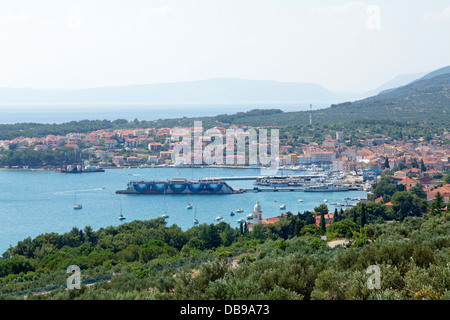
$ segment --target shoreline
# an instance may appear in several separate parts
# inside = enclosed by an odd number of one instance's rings
[[[162,165],[147,165],[145,166],[103,166],[105,167],[100,166],[100,168],[107,170],[112,169],[131,169],[166,168],[176,168],[180,169],[189,168],[203,168],[201,169],[210,168],[233,169],[267,169],[269,168],[258,166],[259,167],[251,166],[239,166],[225,165],[221,166],[219,165],[215,165],[207,166],[209,165],[199,166],[186,166]],[[54,168],[56,167],[48,168],[9,168],[1,167],[0,171],[49,171],[60,172],[60,168]],[[287,168],[280,168],[277,170],[287,170],[292,171],[297,169]]]

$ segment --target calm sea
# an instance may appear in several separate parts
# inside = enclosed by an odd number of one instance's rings
[[[312,209],[327,199],[328,203],[343,202],[345,197],[367,197],[364,191],[356,191],[325,193],[285,192],[268,192],[222,195],[161,195],[132,195],[116,194],[115,190],[124,189],[130,180],[147,180],[181,178],[192,179],[229,176],[260,176],[260,169],[191,168],[137,168],[135,169],[111,169],[101,173],[63,174],[50,171],[12,171],[0,170],[0,253],[4,252],[8,247],[27,237],[34,237],[40,234],[54,232],[61,234],[69,231],[74,227],[83,228],[88,225],[97,230],[102,227],[115,226],[125,222],[150,219],[160,217],[166,210],[169,214],[168,225],[176,224],[185,230],[193,226],[194,215],[202,223],[217,223],[216,218],[220,215],[233,227],[239,225],[237,220],[252,212],[254,204],[259,201],[265,218],[277,216],[282,212],[290,211],[294,213]],[[227,181],[234,188],[252,188],[254,181],[250,180]],[[74,210],[75,193],[77,201],[83,205],[82,210]],[[230,217],[230,212],[240,208],[245,211]],[[122,221],[118,219],[121,207],[126,220]],[[195,207],[189,210],[185,207],[189,202]],[[285,210],[279,210],[281,204],[287,205]],[[335,209],[329,205],[330,211]]]
[[[170,119],[184,117],[214,116],[221,114],[233,114],[239,112],[249,111],[253,109],[280,109],[286,112],[309,110],[309,105],[301,104],[223,104],[197,105],[113,105],[91,104],[75,105],[71,104],[61,105],[16,104],[18,105],[0,105],[0,124],[6,124],[26,122],[43,123],[62,123],[77,120],[107,120],[126,119],[130,121],[135,119],[144,120]],[[327,105],[314,105],[313,109],[329,107]]]

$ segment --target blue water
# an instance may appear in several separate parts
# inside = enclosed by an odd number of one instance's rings
[[[237,219],[244,217],[251,212],[256,201],[260,202],[264,218],[277,216],[282,212],[290,211],[294,213],[312,210],[326,198],[329,202],[344,202],[344,197],[367,197],[364,191],[354,191],[330,193],[281,192],[268,192],[222,195],[166,195],[164,200],[164,195],[132,195],[116,194],[115,190],[124,189],[130,180],[147,180],[181,178],[192,179],[229,176],[260,176],[260,169],[191,168],[151,168],[137,169],[110,169],[102,173],[64,174],[48,171],[10,171],[0,170],[0,253],[4,252],[8,247],[28,237],[34,237],[40,234],[54,232],[61,234],[70,231],[74,226],[82,229],[89,224],[95,231],[102,227],[113,226],[134,220],[144,220],[160,217],[164,212],[164,201],[169,214],[168,225],[176,224],[185,230],[193,226],[194,213],[200,223],[216,223],[215,218],[220,215],[232,226],[238,226]],[[253,180],[227,181],[234,188],[253,188]],[[74,211],[75,190],[77,201],[83,205],[83,209]],[[240,208],[245,210],[230,217],[230,212]],[[125,221],[118,220],[121,205]],[[195,209],[185,209],[188,202],[193,205]],[[281,204],[287,205],[285,210],[278,209]],[[329,205],[330,211],[335,207]]]
[[[221,114],[234,114],[238,112],[245,112],[254,109],[278,109],[288,112],[309,110],[309,105],[295,104],[237,104],[181,105],[170,104],[164,105],[121,105],[85,104],[75,105],[71,104],[59,105],[20,104],[16,105],[0,105],[0,124],[8,124],[25,122],[44,123],[62,123],[71,121],[88,120],[108,120],[125,119],[131,121],[135,119],[146,120],[170,119],[184,117],[194,117],[213,116]],[[328,105],[314,105],[314,109],[328,107]]]

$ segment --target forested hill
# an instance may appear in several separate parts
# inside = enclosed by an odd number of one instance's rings
[[[375,96],[351,103],[351,102],[334,105],[329,110],[324,110],[324,114],[333,116],[333,118],[345,118],[349,119],[362,118],[380,119],[384,118],[403,121],[416,121],[420,123],[427,123],[431,124],[436,123],[442,124],[450,122],[450,73],[445,73],[430,78],[426,77],[396,89],[385,92]]]
[[[353,121],[353,120],[370,119],[378,120],[385,119],[404,122],[409,121],[427,125],[450,125],[450,68],[442,68],[431,73],[418,80],[404,86],[384,92],[374,96],[361,100],[333,105],[329,108],[312,111],[312,124],[326,124]],[[262,126],[305,125],[310,123],[310,111],[286,112],[275,109],[270,110],[254,110],[231,115],[221,115],[213,117],[196,118],[212,125],[221,125],[234,124],[239,125]],[[158,126],[189,125],[194,119],[185,118],[181,119],[160,120],[153,123]]]

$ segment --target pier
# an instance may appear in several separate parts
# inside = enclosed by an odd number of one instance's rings
[[[240,193],[249,192],[253,193],[264,192],[297,192],[304,191],[305,188],[299,187],[281,187],[279,188],[262,188],[244,189],[240,189],[235,193]],[[354,191],[361,191],[364,189],[360,187],[352,187],[345,191],[341,191],[341,192]]]
[[[325,177],[328,175],[324,174],[307,174],[305,175],[297,175],[275,176],[238,176],[232,177],[228,176],[224,177],[212,177],[199,179],[200,181],[223,180],[248,180],[267,179],[274,179],[272,178],[278,179],[282,178],[284,179],[291,178],[295,179],[296,178],[314,178]]]
[[[260,192],[297,192],[304,191],[304,188],[279,188],[281,189],[275,188],[260,188],[256,189],[240,189],[245,191],[242,192],[251,192],[255,193]]]

